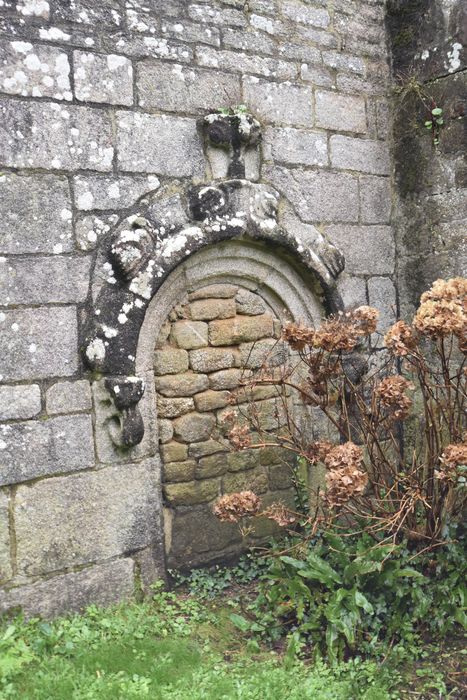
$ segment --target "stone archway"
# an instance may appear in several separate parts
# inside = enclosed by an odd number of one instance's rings
[[[249,115],[236,116],[210,115],[203,122],[208,154],[212,157],[219,145],[225,157],[229,137],[232,141],[223,180],[188,187],[182,182],[169,183],[155,194],[144,198],[102,243],[93,271],[92,298],[86,309],[82,330],[83,357],[95,375],[94,390],[97,452],[100,463],[148,461],[154,481],[154,492],[160,496],[161,462],[153,364],[154,349],[162,326],[176,304],[198,289],[215,283],[236,285],[259,295],[276,319],[309,322],[343,307],[336,289],[336,279],[344,265],[343,256],[312,227],[301,222],[286,199],[269,186],[244,179],[245,163],[250,164],[257,149],[259,124]],[[160,570],[164,559],[162,512],[160,499],[156,510],[161,517],[154,525],[153,559]],[[213,173],[220,163],[214,158]]]

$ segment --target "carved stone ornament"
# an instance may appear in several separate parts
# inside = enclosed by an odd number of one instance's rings
[[[227,150],[230,163],[227,179],[189,187],[178,197],[186,209],[177,213],[171,208],[164,217],[158,217],[156,204],[150,198],[141,203],[135,214],[125,218],[105,242],[105,248],[96,264],[95,279],[98,289],[92,307],[88,309],[83,331],[83,352],[86,363],[93,370],[106,375],[105,385],[120,416],[120,428],[114,423],[109,428],[113,442],[121,447],[131,447],[142,441],[144,426],[137,405],[144,392],[144,381],[134,376],[138,337],[148,304],[170,273],[189,256],[206,246],[230,239],[245,237],[263,241],[285,249],[308,270],[312,272],[322,289],[324,307],[328,314],[344,308],[336,287],[336,278],[345,266],[342,254],[320,236],[311,244],[298,233],[280,225],[278,214],[281,195],[272,187],[245,179],[244,157],[247,149],[258,151],[261,135],[259,123],[250,114],[232,115],[213,114],[204,118],[202,124],[209,147]]]

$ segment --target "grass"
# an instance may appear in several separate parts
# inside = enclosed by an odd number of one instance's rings
[[[332,666],[319,662],[309,665],[286,658],[279,650],[273,651],[244,636],[230,621],[230,615],[237,605],[237,599],[225,593],[214,598],[165,592],[158,588],[152,600],[140,603],[132,602],[106,609],[91,606],[84,614],[61,618],[49,623],[37,619],[28,621],[18,618],[0,625],[0,700],[128,700],[146,698],[153,700],[329,700],[385,700],[409,697],[442,698],[449,697],[438,690],[443,687],[431,670],[418,674],[423,691],[410,696],[400,692],[402,677],[394,667],[356,659]]]

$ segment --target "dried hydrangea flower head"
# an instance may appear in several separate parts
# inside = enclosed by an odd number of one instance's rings
[[[366,336],[376,332],[379,315],[379,311],[373,307],[363,305],[350,312],[350,316],[355,326],[358,333],[362,336]]]
[[[284,504],[280,503],[274,503],[261,513],[261,515],[277,523],[281,527],[285,527],[291,525],[296,522],[296,516],[290,511],[286,508]]]
[[[326,453],[324,455],[323,461],[328,470],[337,469],[347,467],[352,467],[359,468],[363,459],[363,453],[361,448],[352,442],[350,441],[340,445],[334,446]]]
[[[435,477],[441,480],[457,482],[459,475],[459,467],[465,467],[467,470],[467,442],[462,442],[464,443],[449,444],[444,450],[440,458],[442,469],[435,471]]]
[[[237,493],[227,494],[218,499],[213,508],[214,515],[224,522],[237,522],[243,517],[256,515],[259,511],[261,503],[259,497],[251,491],[243,491]]]
[[[319,462],[323,462],[327,454],[333,449],[334,445],[330,442],[326,440],[321,440],[313,442],[309,445],[307,450],[306,457],[309,463],[313,465],[317,464]]]
[[[404,392],[410,389],[414,389],[414,385],[403,377],[399,375],[395,375],[387,377],[381,381],[375,389],[375,396],[379,399],[382,406],[388,411],[389,417],[395,420],[402,420],[406,418],[412,405],[412,401]]]
[[[352,498],[363,493],[368,481],[368,474],[361,468],[363,460],[363,453],[360,447],[351,442],[335,446],[324,455],[323,461],[327,468],[327,472],[325,476],[326,490],[325,501],[330,508],[341,507]]]
[[[313,344],[315,329],[297,324],[290,323],[285,326],[282,331],[282,337],[292,349],[298,351],[303,350],[306,346],[311,347]]]
[[[228,434],[228,439],[234,450],[238,450],[237,451],[249,448],[252,444],[252,440],[250,432],[250,428],[246,425],[242,426],[238,425],[234,425]]]
[[[467,332],[467,280],[463,278],[454,278],[447,280],[436,280],[429,291],[422,294],[420,306],[414,317],[414,326],[422,334],[435,338],[441,338],[453,334],[464,340]]]
[[[417,337],[412,327],[403,321],[398,321],[388,330],[384,338],[385,345],[392,353],[394,355],[398,357],[403,357],[414,352],[417,346]]]

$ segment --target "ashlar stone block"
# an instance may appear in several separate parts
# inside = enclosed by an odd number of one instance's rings
[[[214,499],[219,493],[219,483],[218,479],[205,479],[201,481],[194,481],[171,484],[164,484],[164,493],[167,502],[172,505],[193,505],[208,502]]]
[[[200,176],[204,174],[204,160],[200,141],[196,128],[196,121],[192,119],[127,112],[117,112],[117,142],[118,164],[121,169],[131,172],[145,172],[173,176]]]
[[[76,371],[78,364],[77,319],[75,307],[58,307],[40,307],[33,309],[17,309],[0,312],[0,356],[2,360],[0,371],[2,380],[37,379],[41,378],[72,375]]]
[[[0,486],[18,483],[43,476],[76,471],[94,466],[94,450],[91,417],[84,415],[62,416],[46,420],[30,421],[0,425]]]
[[[365,133],[367,126],[366,122],[365,105],[363,98],[354,96],[338,94],[327,91],[317,91],[315,97],[316,125],[324,128],[342,131],[347,131],[359,133]]]
[[[0,386],[0,420],[23,419],[34,418],[41,410],[41,393],[38,384],[30,384],[32,385]]]
[[[389,274],[394,273],[395,257],[395,246],[393,233],[390,226],[363,226],[337,225],[327,227],[326,233],[333,244],[346,252],[346,269],[348,273],[372,275]]]
[[[194,403],[192,398],[165,398],[158,396],[157,403],[158,415],[163,418],[175,418],[191,411],[194,409]]]
[[[227,470],[228,466],[225,453],[220,452],[212,455],[206,456],[199,459],[196,469],[196,478],[201,479],[210,478],[224,474]]]
[[[339,135],[331,136],[330,142],[331,152],[331,165],[336,168],[340,168],[353,170],[370,173],[377,175],[388,175],[390,171],[390,162],[388,145],[384,142],[353,138]]]
[[[192,481],[195,478],[196,460],[186,460],[184,461],[172,462],[164,464],[163,472],[164,476],[164,481],[172,483]]]
[[[326,135],[320,132],[312,132],[291,128],[271,128],[266,131],[264,142],[266,146],[270,145],[272,158],[276,161],[294,164],[324,166],[328,164],[328,151]]]
[[[46,412],[50,415],[86,411],[90,410],[92,406],[91,389],[89,381],[85,380],[79,380],[72,382],[57,382],[50,387],[46,393]]]
[[[74,188],[75,204],[80,211],[101,210],[129,207],[135,204],[136,200],[145,194],[158,189],[160,184],[159,180],[155,175],[141,176],[117,176],[80,175],[73,178]]]
[[[37,616],[49,619],[61,614],[73,611],[80,612],[92,603],[101,606],[107,606],[131,598],[134,592],[134,561],[130,559],[119,559],[90,567],[79,571],[57,576],[30,585],[13,588],[7,591],[0,592],[0,612],[7,612],[11,609],[20,607],[24,613],[26,617]]]
[[[24,41],[11,41],[0,46],[0,90],[5,93],[24,96],[43,97],[49,97],[60,100],[71,101],[72,97],[70,82],[70,67],[67,54],[54,47],[34,44]]]
[[[211,439],[203,442],[194,443],[188,446],[188,454],[193,458],[200,458],[214,454],[220,452],[228,452],[230,449],[229,445],[220,441],[220,440]]]
[[[18,175],[11,173],[5,173],[0,176],[0,188],[2,204],[2,215],[0,219],[0,254],[11,254],[67,252],[73,250],[71,201],[68,182],[65,177],[50,175]]]
[[[43,168],[75,171],[79,169],[88,169],[102,171],[111,170],[114,152],[112,128],[110,116],[102,110],[80,106],[43,102],[25,102],[14,100],[4,100],[1,110],[0,131],[0,161],[6,166],[22,168]]]
[[[212,372],[237,366],[240,359],[238,351],[233,348],[226,348],[209,347],[201,349],[193,350],[190,353],[190,365],[192,369],[198,372]]]
[[[172,441],[164,445],[161,445],[160,450],[161,456],[164,462],[164,463],[186,461],[188,454],[188,449],[187,445],[174,441]]]
[[[371,176],[360,176],[360,201],[361,207],[360,214],[362,223],[389,223],[390,220],[392,201],[390,178]]]
[[[241,369],[232,368],[230,369],[222,370],[213,373],[209,375],[209,380],[210,388],[219,390],[232,389],[237,387],[244,376],[244,371]]]
[[[157,487],[149,464],[145,462],[104,468],[98,471],[39,481],[31,486],[21,486],[17,491],[15,507],[15,524],[17,540],[17,559],[19,573],[26,575],[38,575],[68,567],[110,558],[150,545],[157,511]]]
[[[275,124],[285,123],[286,125],[312,127],[312,88],[287,82],[275,83],[260,79],[254,76],[246,76],[243,80],[244,101],[250,106],[251,111],[263,121]]]
[[[166,63],[147,61],[139,64],[137,81],[138,101],[141,107],[161,109],[176,112],[204,112],[216,109],[227,100],[232,105],[238,104],[241,100],[240,94],[240,81],[238,77],[225,73],[220,81],[218,74],[211,71],[194,69],[177,63]]]
[[[126,57],[116,54],[101,55],[82,51],[75,51],[73,55],[74,69],[74,87],[76,98],[81,101],[115,104],[128,106],[133,104],[133,70],[131,61]]]
[[[24,304],[73,303],[84,301],[88,292],[90,281],[90,271],[91,259],[86,257],[44,257],[36,256],[29,258],[20,258],[13,256],[8,259],[0,257],[0,298],[5,306]]]

